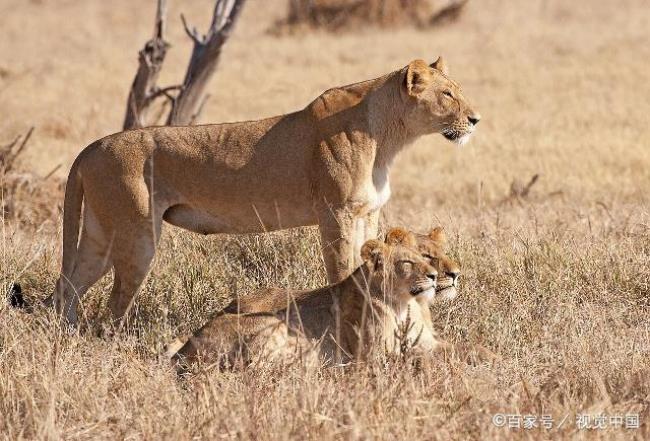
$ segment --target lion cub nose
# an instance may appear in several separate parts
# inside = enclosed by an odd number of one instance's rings
[[[468,116],[468,121],[473,125],[477,125],[481,118],[480,115],[476,114],[477,115]]]

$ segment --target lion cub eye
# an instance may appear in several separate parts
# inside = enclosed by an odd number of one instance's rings
[[[401,270],[405,272],[411,272],[413,268],[414,264],[414,262],[404,260],[406,261],[400,261]]]
[[[428,260],[431,264],[437,264],[438,262],[438,258],[433,256],[433,255],[426,253],[427,254],[423,254],[423,257]]]
[[[446,90],[443,92],[443,96],[444,95],[448,97],[453,99],[453,95],[450,90]]]

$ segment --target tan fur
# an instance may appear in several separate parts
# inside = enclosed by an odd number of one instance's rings
[[[220,313],[183,342],[177,352],[169,354],[178,364],[179,372],[183,372],[188,365],[199,359],[211,364],[217,363],[223,367],[238,367],[265,362],[291,362],[299,358],[313,363],[317,360],[313,344],[298,331],[290,331],[286,323],[273,314],[262,313],[250,314],[226,314]],[[176,342],[169,346],[178,346]]]
[[[478,117],[463,96],[459,87],[440,70],[441,60],[430,66],[419,59],[399,70],[373,80],[328,90],[301,111],[257,121],[184,127],[153,127],[119,133],[100,139],[83,150],[75,161],[69,174],[64,210],[62,271],[54,296],[58,308],[72,325],[77,321],[76,305],[88,288],[110,269],[114,268],[114,283],[109,304],[115,318],[125,317],[140,286],[148,273],[164,221],[200,234],[228,233],[255,233],[314,224],[320,226],[324,257],[330,282],[342,281],[356,267],[361,244],[377,235],[378,212],[390,197],[389,172],[395,155],[406,145],[422,135],[438,132],[455,141],[463,140],[472,133]]]
[[[420,234],[396,227],[388,230],[384,241],[390,245],[399,245],[411,248],[417,249],[421,254],[437,271],[437,281],[436,296],[451,300],[457,296],[458,281],[461,271],[459,263],[447,256],[444,249],[446,245],[446,237],[442,227],[436,227],[428,234]],[[277,288],[264,288],[245,296],[236,299],[223,310],[229,313],[256,313],[277,311],[288,307],[296,301],[304,302],[308,298],[314,296],[315,291],[300,291]],[[430,299],[419,298],[424,302],[428,303]]]
[[[386,242],[390,244],[405,244],[417,248],[425,259],[437,270],[438,276],[436,298],[443,298],[449,300],[453,300],[458,294],[457,289],[461,271],[459,263],[447,256],[444,249],[446,245],[446,236],[442,227],[436,227],[428,234],[420,234],[408,231],[401,228],[393,228],[388,231],[386,235]]]
[[[420,309],[419,313],[423,316],[425,321],[432,323],[429,305],[431,300],[439,299],[452,300],[458,296],[458,285],[461,272],[459,263],[447,256],[445,249],[447,241],[446,236],[442,227],[436,227],[427,234],[419,234],[400,228],[392,228],[387,232],[385,241],[389,244],[407,244],[417,249],[421,254],[438,272],[436,295],[430,299],[418,299]],[[469,344],[465,343],[453,344],[443,340],[438,340],[438,351],[472,364],[479,364],[485,362],[494,362],[500,359],[499,355],[480,345]]]
[[[282,299],[279,290],[260,291],[234,302],[195,333],[173,358],[185,365],[200,358],[208,363],[223,358],[230,360],[235,356],[249,364],[261,359],[284,359],[289,354],[309,353],[313,349],[324,361],[337,362],[353,359],[366,359],[376,354],[400,352],[400,343],[397,337],[401,325],[408,321],[410,325],[402,337],[418,350],[429,351],[436,349],[437,343],[429,316],[421,314],[417,299],[435,290],[436,271],[413,249],[400,245],[390,245],[374,240],[365,243],[361,252],[364,263],[351,275],[341,282],[317,290],[297,292],[286,291]]]

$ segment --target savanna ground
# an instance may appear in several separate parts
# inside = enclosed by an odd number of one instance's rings
[[[226,438],[255,439],[650,439],[650,217],[648,210],[650,183],[650,71],[650,10],[645,0],[574,2],[551,0],[471,2],[459,23],[427,31],[408,29],[274,37],[265,31],[284,11],[284,1],[249,0],[239,25],[226,48],[202,120],[212,122],[259,118],[299,109],[325,89],[381,75],[419,57],[432,60],[441,53],[484,118],[471,144],[458,149],[437,135],[421,139],[401,156],[392,173],[393,197],[385,211],[386,225],[405,225],[421,231],[442,223],[450,236],[450,253],[463,264],[461,295],[452,303],[435,305],[434,318],[441,335],[450,341],[482,344],[502,356],[500,362],[471,365],[445,357],[413,367],[407,362],[312,371],[295,366],[280,370],[200,373],[181,383],[159,354],[170,339],[200,324],[233,296],[263,286],[315,287],[326,283],[316,232],[312,228],[252,237],[201,237],[167,228],[154,268],[139,297],[135,335],[103,339],[101,329],[109,323],[106,304],[110,281],[104,278],[84,300],[82,333],[69,337],[60,331],[53,316],[39,309],[32,315],[0,305],[0,434],[7,439],[215,439]],[[136,53],[151,33],[154,1],[0,0],[0,135],[3,143],[33,125],[37,128],[21,163],[22,169],[43,176],[59,164],[61,177],[84,145],[121,127],[128,88],[136,69]],[[1,286],[18,279],[31,299],[49,294],[59,272],[61,215],[41,222],[2,221]],[[177,17],[183,10],[193,24],[207,25],[212,1],[171,1],[169,39],[172,43],[160,84],[172,84],[181,79],[191,46]],[[641,428],[579,430],[574,419],[578,414],[614,416],[638,413]],[[555,428],[510,429],[492,424],[493,414],[552,415]],[[526,198],[507,201],[513,181],[527,182],[535,173],[541,176]],[[27,194],[19,203],[27,211],[31,202]],[[47,205],[62,203],[57,192]]]

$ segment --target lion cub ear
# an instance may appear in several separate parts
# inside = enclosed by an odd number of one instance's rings
[[[447,76],[449,75],[449,70],[447,65],[443,58],[439,56],[437,60],[429,66],[437,70],[443,74]]]
[[[438,246],[442,247],[445,245],[446,241],[446,235],[443,228],[441,227],[436,227],[428,235],[431,240],[435,242]]]
[[[386,235],[385,243],[389,245],[400,245],[412,247],[415,247],[417,244],[415,237],[412,233],[402,228],[396,227],[389,230]]]
[[[372,239],[365,242],[361,249],[361,256],[364,262],[372,263],[376,269],[382,265],[385,257],[387,253],[388,249],[387,245],[378,240]]]
[[[406,91],[411,97],[416,97],[426,90],[432,76],[429,66],[422,60],[417,60],[410,62],[406,69],[405,84]]]

